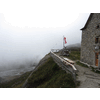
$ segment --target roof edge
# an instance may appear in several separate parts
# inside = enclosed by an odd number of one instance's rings
[[[87,26],[93,15],[93,13],[90,13],[90,15],[84,27],[81,29],[79,30],[83,30],[86,29]]]

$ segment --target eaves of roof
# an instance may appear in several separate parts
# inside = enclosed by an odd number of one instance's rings
[[[83,30],[87,28],[88,24],[91,19],[93,15],[93,13],[91,13],[84,27],[81,29],[79,30]]]

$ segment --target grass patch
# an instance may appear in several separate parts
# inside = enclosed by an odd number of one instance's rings
[[[14,86],[13,88],[21,88],[25,81],[21,82],[21,83]]]
[[[88,66],[78,61],[77,60],[76,64],[80,65],[80,66],[88,68]]]
[[[24,84],[21,83],[25,83],[24,82],[31,72],[27,72],[23,74],[19,77],[7,82],[1,83],[0,84],[0,88],[22,88],[20,87]]]
[[[76,87],[76,86],[71,75],[66,73],[66,72],[59,67],[53,60],[51,57],[50,57],[46,63],[38,68],[38,70],[34,72],[30,78],[29,77],[28,83],[28,87],[31,88],[72,88]]]
[[[71,51],[71,54],[70,52],[68,58],[72,60],[80,60],[80,51]]]

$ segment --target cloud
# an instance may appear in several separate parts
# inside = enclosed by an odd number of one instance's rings
[[[42,19],[38,20],[40,21],[39,27],[37,23],[35,27],[32,26],[30,26],[34,24],[35,25],[35,23],[31,22],[32,18],[30,20],[30,17],[23,19],[23,20],[21,23],[18,18],[14,24],[16,24],[15,26],[12,22],[15,21],[15,18],[13,20],[12,17],[17,17],[21,15],[16,16],[12,16],[12,14],[8,16],[9,15],[2,14],[4,13],[0,14],[0,66],[1,70],[3,68],[7,69],[12,68],[17,68],[21,66],[19,65],[24,65],[24,66],[30,63],[31,64],[35,63],[33,62],[38,62],[45,54],[49,53],[51,49],[55,48],[56,49],[62,49],[63,45],[63,35],[65,36],[67,41],[67,45],[81,42],[81,32],[80,30],[84,25],[89,15],[90,14],[77,14],[79,15],[78,18],[74,19],[72,19],[72,14],[69,14],[67,18],[63,17],[63,15],[60,16],[60,21],[59,18],[54,17],[53,19],[56,19],[53,24],[53,20],[50,23],[49,19],[46,19],[45,21],[45,17],[42,21]],[[7,20],[7,15],[8,17],[11,17],[9,21],[8,21]],[[22,22],[24,26],[20,26],[20,25]],[[65,18],[62,21],[61,19],[63,18]],[[8,22],[11,20],[12,18],[12,21],[10,22]],[[70,21],[67,23],[68,19]],[[23,23],[25,20],[25,25]],[[41,27],[42,25],[43,23],[43,27]],[[52,14],[50,17],[53,16]],[[25,26],[26,24],[28,26]],[[71,20],[70,18],[71,15]],[[21,17],[20,20],[22,19]],[[18,23],[16,23],[17,22],[18,20]],[[28,22],[29,20],[29,23],[26,22]],[[35,20],[34,18],[33,20]],[[47,24],[47,28],[46,26]],[[48,18],[48,15],[47,16]],[[65,23],[64,21],[65,20]]]

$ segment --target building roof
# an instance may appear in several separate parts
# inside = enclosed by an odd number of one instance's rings
[[[79,30],[83,30],[87,28],[87,26],[93,15],[93,13],[91,13],[84,27],[81,29]]]

